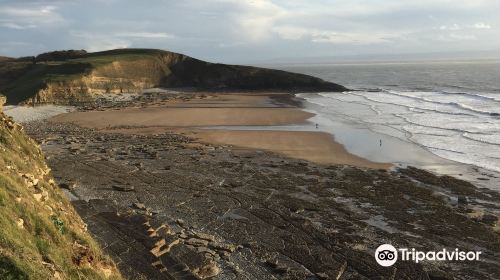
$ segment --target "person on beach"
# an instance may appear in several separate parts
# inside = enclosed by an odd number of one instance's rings
[[[380,139],[380,148],[382,145],[382,139]]]
[[[319,126],[316,122],[315,127],[316,125],[316,128],[317,130]]]

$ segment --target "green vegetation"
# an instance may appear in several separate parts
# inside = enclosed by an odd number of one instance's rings
[[[36,143],[25,135],[18,125],[14,124],[10,119],[0,112],[0,279],[121,279],[121,276],[110,259],[102,253],[98,246],[88,234],[82,221],[71,205],[51,179],[48,168],[44,162],[44,158]]]

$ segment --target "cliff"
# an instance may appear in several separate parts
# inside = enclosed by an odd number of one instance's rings
[[[5,100],[0,96],[0,275],[0,279],[121,279],[120,274],[109,258],[103,255],[96,243],[86,231],[86,226],[56,185],[44,160],[44,156],[36,143],[25,135],[21,126],[15,123],[8,117],[1,112],[1,107]]]
[[[305,75],[276,70],[246,66],[230,65],[206,62],[180,54],[161,50],[141,49],[123,49],[94,53],[87,53],[83,51],[62,51],[42,54],[32,59],[23,59],[0,61],[0,91],[4,92],[12,103],[70,103],[91,100],[96,94],[111,93],[136,92],[146,88],[158,87],[171,88],[185,88],[215,91],[274,91],[297,92],[342,91],[347,90],[342,86],[321,80],[321,79]]]

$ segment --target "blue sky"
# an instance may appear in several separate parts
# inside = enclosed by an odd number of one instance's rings
[[[144,1],[128,0],[0,0],[0,54],[10,56],[31,55],[55,49],[83,49],[94,51],[116,48],[137,47],[160,48],[179,52],[211,61],[232,62],[265,61],[269,59],[292,57],[309,57],[440,52],[500,50],[500,1],[494,0],[304,0],[150,0]]]

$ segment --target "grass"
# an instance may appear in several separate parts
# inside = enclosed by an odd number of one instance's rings
[[[11,129],[7,128],[4,122],[0,120],[0,275],[0,279],[52,279],[57,272],[63,279],[107,279],[102,269],[108,269],[112,271],[111,279],[121,279],[120,275],[108,257],[104,255],[95,242],[83,229],[83,224],[80,218],[71,205],[58,188],[49,182],[50,176],[44,176],[42,170],[47,170],[42,153],[34,141],[29,138],[17,128]],[[32,174],[40,179],[36,188],[46,190],[48,194],[48,199],[44,201],[37,201],[34,197],[35,187],[28,185],[22,174],[27,173]],[[87,257],[91,261],[84,264],[76,263],[75,258]],[[85,256],[81,256],[81,250],[75,249],[75,243],[86,247]],[[0,113],[1,118],[5,116]],[[22,225],[18,224],[22,220]]]
[[[0,279],[9,280],[20,280],[29,279],[28,275],[23,271],[10,259],[6,257],[2,256],[0,256]]]

